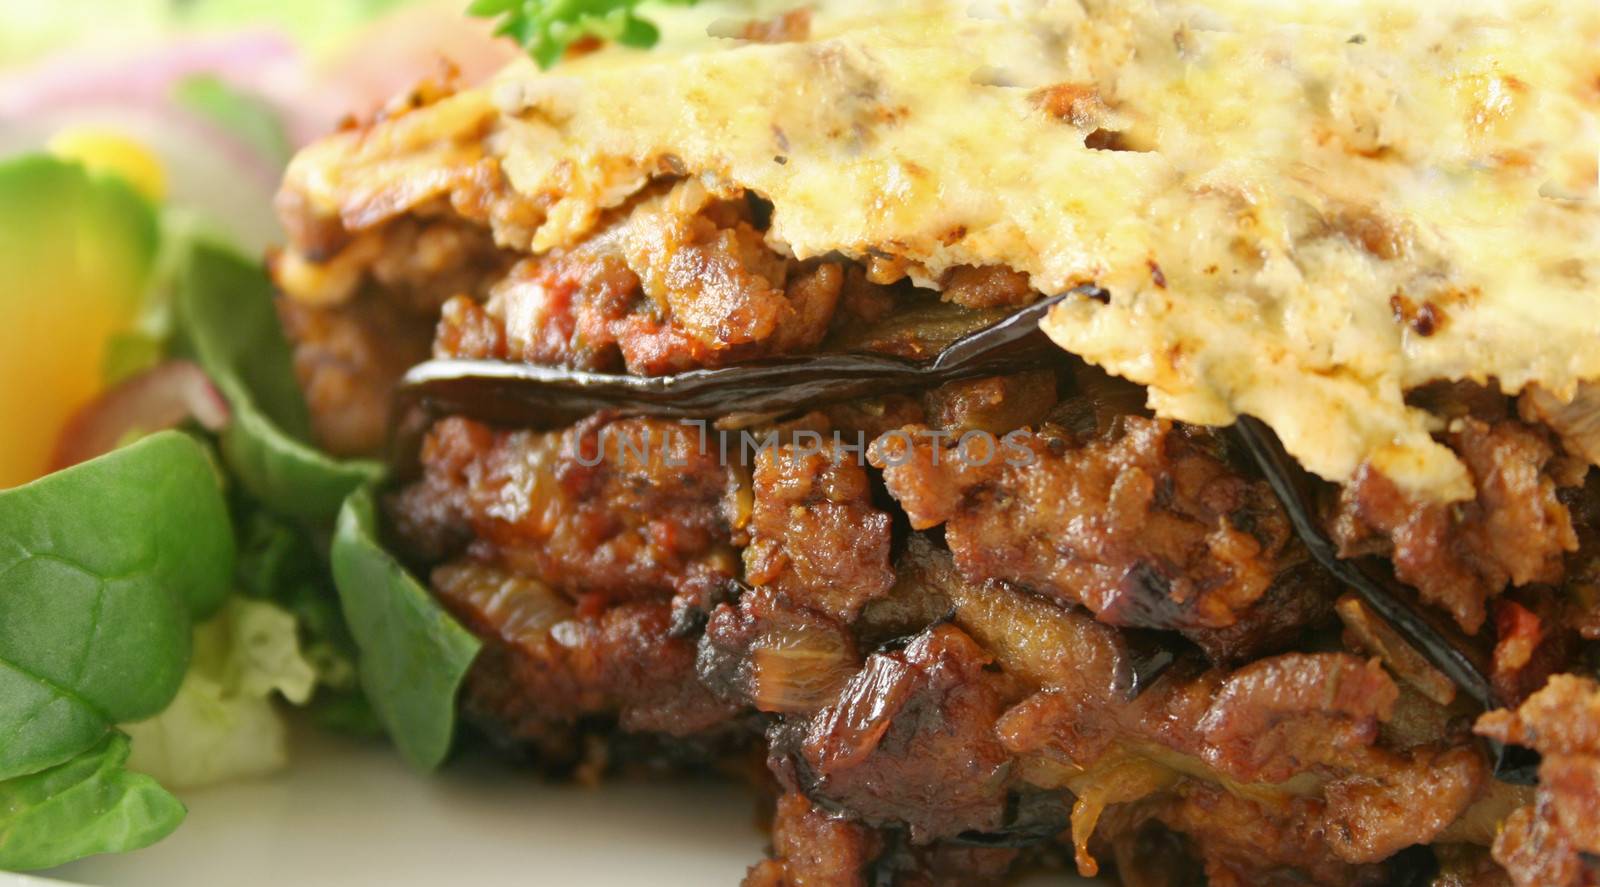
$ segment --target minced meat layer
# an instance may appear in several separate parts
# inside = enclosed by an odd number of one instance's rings
[[[1278,501],[1218,433],[1143,416],[1119,385],[1081,366],[984,379],[820,410],[755,427],[777,445],[741,454],[678,422],[599,415],[558,431],[499,430],[461,417],[437,422],[424,442],[421,477],[389,498],[389,515],[407,551],[430,563],[434,591],[488,643],[467,684],[469,714],[553,761],[576,762],[596,730],[655,734],[706,747],[758,744],[780,789],[771,858],[750,870],[749,885],[997,882],[1015,867],[1066,854],[1083,873],[1116,872],[1130,883],[1389,884],[1418,862],[1414,845],[1436,845],[1436,862],[1460,883],[1585,884],[1597,801],[1581,738],[1551,738],[1539,725],[1569,709],[1593,723],[1593,688],[1568,677],[1595,622],[1574,589],[1594,577],[1600,485],[1571,466],[1545,433],[1512,417],[1463,428],[1451,443],[1501,454],[1473,466],[1502,491],[1433,521],[1439,556],[1494,558],[1480,527],[1517,524],[1525,563],[1559,551],[1534,582],[1484,596],[1493,617],[1478,632],[1501,693],[1524,708],[1484,717],[1477,730],[1546,752],[1538,791],[1497,783],[1473,730],[1472,710],[1405,641],[1372,620],[1302,549]],[[1327,519],[1350,547],[1420,545],[1360,508],[1374,494],[1355,487],[1329,499]],[[1000,449],[986,462],[960,450],[969,431]],[[1550,517],[1536,526],[1512,518],[1532,508]],[[1152,644],[1171,661],[1149,668]]]
[[[296,348],[296,368],[311,403],[320,443],[338,454],[372,453],[381,449],[393,385],[406,368],[428,357],[498,359],[605,372],[659,375],[774,356],[825,350],[834,342],[916,357],[925,356],[916,337],[863,334],[911,306],[944,303],[948,315],[987,316],[1038,300],[1025,276],[1000,267],[953,269],[938,292],[916,289],[892,263],[831,258],[797,261],[775,251],[764,239],[770,208],[753,194],[714,195],[697,180],[666,178],[608,214],[590,237],[573,249],[530,256],[496,246],[490,229],[461,208],[500,188],[474,181],[469,191],[350,237],[292,203],[282,207],[297,244],[272,262],[285,325]]]
[[[1574,885],[1600,882],[1600,747],[1595,683],[1573,675],[1600,634],[1600,472],[1589,470],[1585,418],[1467,384],[1413,392],[1416,405],[1452,421],[1442,437],[1473,474],[1477,499],[1450,508],[1412,500],[1375,470],[1326,495],[1323,523],[1346,557],[1376,555],[1462,631],[1508,708],[1481,716],[1427,660],[1308,557],[1271,489],[1221,433],[1150,417],[1141,391],[1063,357],[1060,366],[836,405],[800,415],[715,417],[705,426],[601,413],[561,429],[502,429],[459,416],[435,422],[422,443],[420,475],[388,496],[386,512],[396,538],[450,610],[487,643],[468,677],[462,705],[475,724],[553,764],[592,770],[605,744],[723,755],[758,748],[778,793],[771,857],[750,870],[750,886],[996,883],[1017,867],[1070,859],[1083,874],[1113,873],[1128,884],[1387,884],[1414,874],[1420,844],[1439,885]],[[287,207],[298,245],[275,261],[283,317],[321,442],[336,453],[376,453],[388,436],[391,390],[404,369],[430,356],[520,361],[580,370],[653,375],[845,347],[925,358],[939,338],[1038,299],[1025,277],[1003,268],[955,268],[936,294],[914,288],[890,262],[787,258],[765,241],[768,207],[754,195],[713,193],[695,179],[665,177],[610,213],[581,246],[535,257],[496,245],[485,218],[510,211],[490,180],[354,237]],[[1537,790],[1497,782],[1476,732],[1542,752]],[[771,443],[748,453],[726,438],[753,432]]]

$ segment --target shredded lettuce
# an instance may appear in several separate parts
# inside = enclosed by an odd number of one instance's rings
[[[233,597],[219,615],[195,629],[195,653],[175,700],[157,716],[121,727],[134,740],[129,766],[152,776],[168,787],[184,789],[270,773],[287,764],[286,727],[271,699],[275,694],[299,706],[311,700],[317,672],[301,650],[295,617],[272,603]]]
[[[318,685],[326,690],[347,691],[356,690],[354,643],[341,615],[330,568],[316,541],[316,532],[256,507],[237,517],[239,546],[236,574],[241,595],[272,602],[293,615],[300,629],[302,654],[315,670]]]

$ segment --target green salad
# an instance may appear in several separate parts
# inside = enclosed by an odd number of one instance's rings
[[[260,261],[163,221],[157,209],[118,177],[90,174],[80,163],[39,155],[13,159],[0,168],[0,218],[33,218],[30,226],[7,225],[0,236],[5,276],[63,295],[62,310],[85,311],[138,294],[145,304],[113,307],[134,318],[163,302],[165,336],[145,339],[138,368],[112,361],[123,380],[89,405],[115,423],[123,399],[153,385],[177,385],[176,366],[213,387],[225,406],[209,430],[193,415],[165,430],[121,427],[113,450],[0,493],[0,736],[0,869],[46,868],[86,854],[134,849],[158,840],[182,822],[184,806],[168,791],[273,770],[285,761],[284,730],[274,697],[343,729],[394,727],[398,745],[420,766],[437,764],[448,745],[449,711],[456,683],[476,647],[374,541],[369,488],[384,472],[376,463],[332,460],[309,444],[307,418]],[[57,256],[48,245],[70,241],[94,255]],[[145,407],[134,416],[166,415]]]
[[[44,869],[91,854],[134,850],[159,840],[181,825],[186,808],[175,792],[277,770],[288,762],[287,710],[334,731],[389,736],[407,759],[422,768],[437,766],[450,748],[455,691],[478,648],[377,540],[373,503],[384,465],[331,457],[316,447],[261,257],[273,235],[236,224],[240,216],[271,219],[270,187],[293,147],[289,121],[270,100],[228,78],[189,71],[164,82],[139,123],[70,109],[29,147],[0,160],[0,276],[11,282],[0,362],[13,383],[0,396],[0,631],[0,870]],[[196,4],[184,14],[214,21],[281,14],[268,4]],[[396,4],[387,0],[340,12],[359,17]],[[204,134],[192,143],[173,139],[171,129]]]
[[[0,493],[0,736],[0,869],[38,869],[94,853],[132,850],[161,839],[181,823],[185,807],[170,791],[273,770],[286,761],[281,705],[297,706],[334,730],[389,733],[406,758],[422,768],[438,765],[449,748],[455,691],[478,645],[378,543],[372,501],[383,465],[331,458],[310,444],[308,418],[261,263],[161,212],[119,176],[92,173],[76,161],[32,154],[0,164],[0,218],[34,221],[0,228],[0,273],[62,295],[61,311],[118,310],[133,331],[105,335],[102,390],[62,426],[64,435],[111,442],[112,449]],[[197,399],[217,403],[173,411],[164,404]],[[49,246],[71,241],[75,255],[59,255]],[[57,442],[54,459],[82,444]],[[163,315],[140,331],[137,318]],[[170,428],[140,427],[151,416]],[[31,455],[9,446],[13,463]]]
[[[286,711],[296,709],[326,729],[387,738],[418,769],[439,766],[451,748],[457,691],[480,646],[381,543],[375,515],[386,467],[374,461],[337,459],[317,448],[262,258],[279,238],[270,197],[297,141],[332,124],[319,116],[296,120],[282,93],[285,69],[313,70],[299,49],[333,46],[335,34],[405,4],[403,0],[308,4],[210,0],[123,3],[74,1],[0,13],[0,275],[11,284],[0,338],[0,371],[14,381],[0,396],[0,625],[0,870],[42,870],[91,854],[134,850],[160,840],[181,824],[186,808],[175,792],[277,770],[288,763]],[[563,2],[479,0],[465,12],[492,19],[543,66],[588,36],[648,47],[658,31],[635,11],[640,1]],[[84,20],[157,46],[113,65],[71,60]],[[391,28],[375,48],[345,55],[343,66],[390,65]],[[300,80],[299,98],[314,106],[318,84]],[[197,44],[180,33],[193,27],[212,35]]]

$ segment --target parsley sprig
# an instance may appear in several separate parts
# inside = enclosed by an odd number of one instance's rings
[[[550,68],[573,43],[586,36],[593,36],[634,47],[649,48],[659,40],[660,30],[651,22],[638,16],[634,10],[646,0],[475,0],[467,10],[470,15],[488,18],[503,17],[495,33],[513,38],[522,45],[542,68]],[[692,5],[698,0],[660,0],[678,5]]]

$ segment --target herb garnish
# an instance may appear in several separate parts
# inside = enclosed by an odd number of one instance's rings
[[[504,17],[496,30],[497,34],[511,37],[524,47],[542,68],[549,68],[559,60],[569,47],[584,37],[595,37],[638,48],[650,48],[659,40],[660,31],[653,23],[636,15],[635,10],[645,0],[474,0],[467,14],[487,18]],[[677,5],[692,5],[698,0],[660,0]]]

